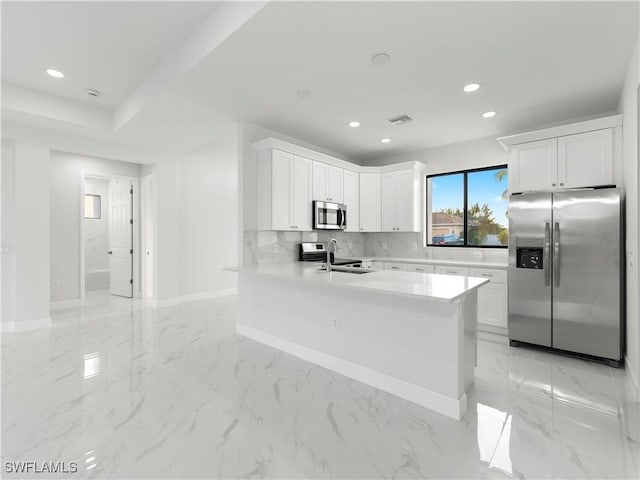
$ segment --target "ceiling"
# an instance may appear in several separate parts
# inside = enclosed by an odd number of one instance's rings
[[[545,125],[605,114],[616,110],[623,79],[638,31],[638,2],[269,2],[134,2],[2,3],[3,118],[26,123],[39,115],[52,127],[148,149],[186,151],[210,141],[214,131],[223,130],[235,121],[255,123],[364,163],[381,157],[483,137],[513,133]],[[27,101],[37,93],[74,103],[73,113],[56,114],[57,103]],[[416,119],[413,123],[393,127],[385,119],[405,113]],[[62,80],[49,79],[42,71],[49,66],[58,67],[68,75]],[[372,65],[371,56],[382,51],[392,56],[385,67]],[[85,88],[95,88],[104,92],[97,102],[83,94]],[[476,93],[463,93],[462,87],[473,81],[482,85]],[[491,109],[499,112],[491,119],[483,119],[480,114]],[[300,99],[296,91],[311,90],[312,97]],[[362,122],[355,130],[346,125],[352,119]],[[384,136],[392,139],[388,145],[379,143]]]

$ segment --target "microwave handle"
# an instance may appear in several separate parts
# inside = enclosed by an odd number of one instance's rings
[[[345,228],[346,228],[346,218],[345,211],[341,208],[338,209],[339,215],[339,223],[340,227]]]

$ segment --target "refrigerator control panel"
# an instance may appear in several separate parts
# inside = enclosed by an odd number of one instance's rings
[[[543,249],[540,247],[518,247],[516,251],[516,264],[517,268],[530,269],[543,269]]]

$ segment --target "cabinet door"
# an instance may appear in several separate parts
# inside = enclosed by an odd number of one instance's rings
[[[359,174],[348,170],[344,170],[343,173],[344,178],[343,183],[344,200],[343,202],[347,208],[347,225],[345,230],[349,232],[358,232],[360,227],[359,212]]]
[[[407,270],[409,271],[421,273],[434,273],[434,265],[424,264],[407,264]]]
[[[291,196],[290,191],[291,173],[291,167],[293,160],[293,155],[276,150],[272,151],[272,186],[271,190],[272,200],[272,223],[271,228],[274,230],[293,230],[293,224],[291,221]]]
[[[439,274],[454,275],[467,276],[469,275],[469,271],[468,267],[453,266],[443,265],[435,265],[435,273]]]
[[[344,170],[341,168],[333,166],[328,166],[327,187],[327,200],[331,202],[343,203],[343,174]]]
[[[490,283],[483,286],[478,289],[478,323],[507,328],[507,285],[503,284],[496,284]]]
[[[385,262],[384,265],[384,269],[389,270],[403,271],[407,271],[409,270],[408,265],[403,263],[389,262]]]
[[[563,188],[589,187],[614,184],[613,159],[613,129],[606,129],[561,137],[558,138],[558,187]]]
[[[313,161],[312,200],[328,201],[328,196],[327,187],[329,171],[329,165],[320,162]]]
[[[292,163],[292,171],[290,188],[291,196],[291,221],[294,230],[312,231],[312,161],[302,157],[294,156]]]
[[[408,232],[414,230],[414,223],[413,221],[415,204],[414,206],[414,179],[413,170],[410,169],[396,172],[396,230]]]
[[[397,197],[396,172],[394,172],[381,174],[381,226],[383,232],[387,232],[396,231],[397,223]]]
[[[555,189],[557,185],[557,139],[550,139],[540,141],[527,143],[514,146],[510,154],[509,177],[509,189],[511,193],[530,191],[547,191]]]
[[[360,174],[360,232],[380,232],[380,174],[372,173],[374,174]]]

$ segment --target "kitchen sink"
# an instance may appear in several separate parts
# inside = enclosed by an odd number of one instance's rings
[[[359,267],[332,266],[331,271],[346,273],[359,274],[364,274],[369,273],[377,271],[372,269],[367,269]],[[324,271],[324,268],[320,268],[320,270]]]

